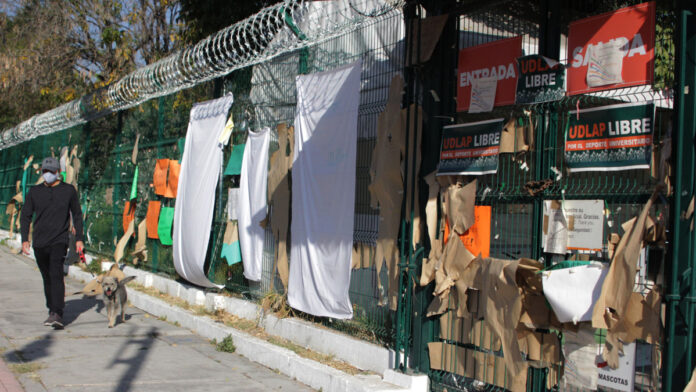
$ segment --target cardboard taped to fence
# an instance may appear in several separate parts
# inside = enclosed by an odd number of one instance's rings
[[[516,373],[505,367],[502,358],[496,355],[473,350],[446,343],[434,342],[428,344],[431,369],[445,371],[480,381],[516,392],[526,392],[527,370],[528,366],[525,362],[520,370]]]

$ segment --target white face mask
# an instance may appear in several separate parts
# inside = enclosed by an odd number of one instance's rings
[[[57,174],[50,172],[44,172],[42,175],[46,183],[51,184],[56,181],[57,177]]]

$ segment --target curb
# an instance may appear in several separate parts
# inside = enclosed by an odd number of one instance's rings
[[[23,388],[15,376],[7,366],[1,357],[0,360],[0,392],[24,392]]]

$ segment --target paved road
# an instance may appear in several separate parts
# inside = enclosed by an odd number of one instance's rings
[[[6,247],[0,246],[0,352],[5,363],[10,367],[26,371],[17,377],[26,391],[187,391],[264,391],[268,390],[305,391],[311,390],[299,383],[235,354],[218,352],[208,341],[187,330],[157,319],[136,308],[128,307],[127,322],[111,329],[107,328],[106,310],[100,300],[75,296],[66,298],[65,330],[54,330],[41,324],[47,316],[40,274],[32,259],[11,254]],[[67,292],[77,291],[82,285],[76,282],[66,279]]]

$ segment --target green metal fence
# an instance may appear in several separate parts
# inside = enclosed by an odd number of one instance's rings
[[[663,373],[659,373],[653,360],[636,368],[636,388],[644,391],[683,385],[693,364],[693,353],[694,299],[693,251],[696,240],[687,234],[688,222],[677,219],[693,195],[693,124],[694,110],[686,109],[676,124],[673,120],[671,92],[642,87],[571,97],[554,103],[496,108],[493,113],[474,115],[455,112],[456,84],[454,78],[458,49],[522,34],[525,54],[542,54],[563,61],[568,22],[637,2],[570,2],[562,7],[554,1],[508,0],[483,5],[472,2],[443,2],[439,10],[433,2],[424,2],[429,14],[449,13],[448,22],[430,61],[405,68],[405,58],[418,58],[419,24],[403,23],[405,18],[424,17],[423,8],[410,4],[403,13],[392,11],[375,17],[354,31],[211,81],[72,128],[28,141],[0,152],[0,211],[16,193],[16,182],[22,180],[24,160],[33,154],[35,163],[51,154],[58,156],[62,147],[77,145],[81,168],[78,184],[84,212],[87,251],[111,259],[117,241],[123,234],[122,217],[135,169],[130,156],[139,134],[137,165],[139,173],[136,220],[145,218],[148,201],[161,201],[164,206],[174,207],[174,200],[155,195],[151,184],[156,159],[180,159],[191,105],[232,92],[236,100],[231,111],[234,121],[233,144],[243,143],[247,129],[293,122],[295,107],[295,75],[326,70],[363,59],[359,116],[354,242],[374,246],[378,227],[378,211],[371,208],[367,189],[378,116],[385,108],[389,84],[394,74],[403,73],[406,81],[404,105],[417,102],[424,107],[421,174],[429,173],[437,167],[442,126],[499,117],[518,116],[533,124],[535,137],[534,149],[519,155],[501,154],[497,174],[478,177],[477,205],[492,206],[490,257],[513,259],[525,257],[541,260],[549,266],[560,258],[543,252],[541,244],[543,200],[601,199],[606,202],[605,234],[622,234],[620,224],[638,214],[658,182],[648,170],[600,173],[567,173],[563,156],[563,141],[569,110],[619,103],[653,101],[657,104],[655,141],[666,141],[673,128],[688,134],[678,156],[685,156],[684,161],[674,160],[677,198],[660,198],[650,215],[675,226],[668,238],[682,244],[678,249],[648,248],[646,271],[665,264],[663,274],[668,303]],[[434,390],[502,390],[511,386],[486,384],[487,375],[469,379],[456,373],[457,359],[448,364],[453,371],[431,370],[427,343],[444,342],[491,355],[494,370],[503,366],[501,351],[490,349],[490,342],[459,343],[441,335],[441,331],[454,331],[453,319],[441,326],[441,318],[425,318],[425,311],[432,298],[433,285],[416,287],[423,257],[430,245],[401,242],[399,312],[390,311],[380,288],[388,285],[386,268],[378,275],[374,266],[352,271],[350,290],[355,315],[353,320],[339,321],[297,314],[313,321],[395,349],[401,354],[397,366],[428,373]],[[245,281],[240,264],[230,266],[219,257],[226,220],[227,188],[238,186],[237,178],[225,176],[217,190],[213,226],[206,265],[208,276],[234,294],[260,301],[269,292],[283,293],[283,286],[274,267],[275,242],[270,229],[266,232],[261,283]],[[696,65],[686,57],[695,53],[694,33],[686,28],[693,15],[687,12],[682,15],[684,52],[677,59],[681,65],[677,104],[692,104],[692,95],[683,95],[684,87],[692,82]],[[171,248],[148,238],[148,261],[139,261],[137,267],[175,277]],[[548,369],[529,369],[527,387],[529,391],[545,391]],[[406,176],[424,201],[427,193],[422,176],[416,178],[412,166]],[[532,196],[524,187],[532,181],[551,179],[550,186]],[[660,3],[657,20],[676,20],[677,11]],[[39,173],[30,167],[25,182],[29,187],[38,180]],[[128,246],[124,260],[133,263],[134,239]],[[10,216],[1,214],[0,227],[9,230]],[[648,289],[654,282],[640,279],[637,289]],[[279,148],[274,131],[270,152]],[[608,262],[606,237],[601,261]],[[402,241],[411,228],[403,222]],[[409,205],[401,213],[405,217],[413,212]],[[603,331],[597,330],[597,341],[602,342]],[[225,162],[231,152],[225,149]],[[560,331],[543,331],[561,335]],[[409,154],[416,152],[411,144]]]
[[[235,125],[232,144],[244,143],[247,129],[268,126],[272,128],[271,153],[278,149],[276,127],[283,123],[292,125],[295,113],[295,75],[329,70],[361,59],[363,66],[359,115],[356,198],[354,242],[373,246],[376,240],[378,211],[371,208],[368,190],[370,162],[376,136],[377,115],[384,109],[390,80],[403,69],[403,17],[399,11],[390,11],[374,17],[357,30],[276,58],[169,96],[162,97],[70,129],[37,138],[0,152],[0,207],[2,211],[15,193],[15,182],[22,179],[24,160],[33,154],[35,163],[52,154],[59,157],[61,148],[77,146],[82,169],[79,174],[79,190],[85,215],[86,249],[91,253],[111,260],[117,242],[124,234],[122,220],[125,205],[129,198],[135,167],[130,158],[137,138],[138,194],[135,214],[137,223],[145,219],[149,201],[160,201],[162,206],[174,207],[175,199],[156,195],[152,184],[156,159],[180,159],[191,107],[194,103],[233,93],[235,102],[231,110]],[[220,256],[227,217],[227,188],[239,186],[237,176],[224,176],[216,192],[214,220],[205,268],[210,279],[225,286],[230,293],[259,301],[270,292],[283,294],[284,289],[274,265],[275,243],[270,227],[266,231],[261,282],[250,282],[243,277],[241,262],[230,267]],[[297,313],[297,315],[370,341],[389,346],[394,340],[393,312],[382,305],[384,294],[378,290],[378,279],[386,287],[386,270],[378,277],[374,266],[352,271],[350,294],[355,316],[349,321],[333,320]],[[148,260],[138,260],[136,267],[178,278],[173,263],[171,246],[162,245],[158,239],[147,239]],[[135,238],[127,246],[123,261],[132,265]],[[29,167],[27,183],[30,187],[39,177],[38,171]],[[0,225],[9,230],[9,215],[1,214]],[[229,158],[230,150],[226,148],[224,160]]]

